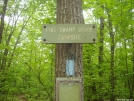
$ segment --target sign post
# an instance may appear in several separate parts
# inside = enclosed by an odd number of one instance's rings
[[[73,46],[73,45],[85,43],[94,43],[96,42],[97,30],[96,25],[92,24],[54,24],[56,25],[48,24],[44,24],[42,28],[42,39],[43,43],[56,43],[59,45],[64,43],[65,51],[64,49],[62,50],[59,49],[59,54],[56,56],[60,59],[58,60],[56,60],[57,66],[58,68],[55,69],[55,75],[57,75],[59,76],[56,76],[55,85],[55,100],[53,101],[84,101],[83,98],[83,77],[81,73],[81,72],[83,68],[81,68],[75,63],[79,62],[79,57],[82,57],[80,53],[79,55],[77,52],[79,50],[75,49],[76,53],[72,50],[71,49]],[[67,53],[62,53],[62,51],[64,51]],[[71,51],[68,51],[68,47],[70,50]],[[63,60],[62,58],[63,56]]]
[[[44,44],[50,43],[55,44],[55,82],[54,101],[84,101],[84,83],[83,74],[82,49],[82,44],[87,43],[92,43],[90,44],[96,43],[97,30],[96,25],[92,24],[84,24],[83,12],[82,7],[82,0],[56,0],[56,6],[57,4],[56,11],[56,24],[44,24],[43,26],[42,33],[42,39]]]

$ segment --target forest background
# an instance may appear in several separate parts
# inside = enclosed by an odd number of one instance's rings
[[[0,25],[0,101],[45,101],[52,101],[54,94],[54,83],[55,49],[55,44],[43,44],[41,39],[42,27],[43,24],[56,24],[56,0],[0,0],[0,16],[1,20]],[[124,99],[129,99],[134,100],[134,1],[132,0],[83,0],[83,8],[84,20],[85,24],[97,24],[97,34],[98,39],[96,44],[83,44],[83,56],[84,78],[84,101],[92,101],[90,100],[99,101],[105,99],[111,99],[115,100]]]

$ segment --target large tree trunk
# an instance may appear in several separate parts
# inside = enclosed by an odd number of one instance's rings
[[[83,80],[83,75],[82,58],[82,44],[56,44],[56,60],[55,73],[55,77],[67,77],[66,72],[66,61],[71,59],[75,60],[74,61],[75,74],[74,77],[81,77]],[[82,24],[83,22],[82,5],[82,1],[80,0],[57,0],[57,24]]]

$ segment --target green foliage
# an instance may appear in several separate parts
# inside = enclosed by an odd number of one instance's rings
[[[5,22],[4,31],[2,39],[2,43],[0,43],[0,101],[19,101],[23,100],[34,101],[50,101],[54,96],[54,61],[55,53],[54,51],[55,45],[49,44],[42,44],[41,34],[42,32],[42,25],[46,23],[47,24],[56,24],[56,4],[55,0],[9,0],[8,5],[5,17]],[[97,24],[98,28],[97,30],[98,34],[98,40],[96,44],[83,44],[83,56],[84,78],[84,97],[85,101],[89,101],[95,99],[100,99],[101,96],[104,99],[111,99],[112,93],[116,99],[130,99],[134,98],[134,41],[134,27],[133,29],[134,21],[134,14],[133,16],[134,8],[134,2],[131,0],[83,0],[83,7],[85,19],[85,23],[92,23]],[[111,47],[113,44],[115,46],[114,53],[114,66],[115,67],[111,68]],[[100,57],[99,49],[102,45],[104,47],[102,56],[104,61],[101,64],[99,61],[99,55]],[[109,24],[110,20],[112,23],[112,31],[114,35],[114,43],[112,43],[111,38],[109,33],[111,30]],[[104,18],[104,29],[100,31],[100,18]],[[103,32],[104,40],[102,44],[100,41],[101,37],[100,32],[101,31]],[[2,12],[3,2],[0,2],[0,12]]]
[[[110,0],[106,1],[104,0],[100,0],[94,1],[94,4],[91,0],[92,3],[88,4],[89,1],[84,0],[87,2],[83,4],[84,6],[85,11],[87,12],[85,6],[87,6],[92,9],[93,14],[96,20],[96,24],[98,24],[98,42],[100,41],[100,37],[103,37],[99,34],[101,30],[102,31],[104,36],[103,40],[103,44],[99,43],[95,44],[98,45],[95,47],[91,45],[84,45],[84,53],[83,51],[84,57],[84,67],[85,87],[85,101],[87,101],[93,99],[100,99],[100,97],[104,99],[111,99],[111,98],[112,93],[115,97],[115,99],[123,99],[134,98],[134,92],[133,88],[134,88],[132,85],[134,85],[134,58],[133,60],[134,54],[133,56],[134,50],[132,49],[134,46],[132,45],[133,43],[133,33],[132,26],[131,22],[133,22],[132,15],[134,6],[131,4],[133,4],[131,0],[129,1],[123,0],[119,1],[115,0]],[[111,41],[109,34],[109,22],[111,19],[113,26],[114,40],[115,44],[111,44]],[[115,47],[114,62],[114,67],[110,67],[112,61],[111,60],[110,46],[112,45],[116,46]],[[98,60],[99,56],[98,52],[100,46],[104,46],[103,55],[103,60],[102,64],[99,64]],[[104,27],[103,32],[100,28],[100,21],[99,23],[100,18],[104,18]],[[88,13],[87,19],[89,20],[90,16],[93,16]],[[92,18],[92,23],[94,23],[94,18]],[[114,79],[114,84],[110,82]],[[109,16],[110,14],[110,18],[109,20]],[[113,84],[115,88],[113,88]],[[85,21],[87,21],[86,18]]]

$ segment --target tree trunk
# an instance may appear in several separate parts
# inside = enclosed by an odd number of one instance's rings
[[[103,62],[103,54],[104,46],[103,48],[104,40],[104,36],[103,32],[104,28],[104,18],[102,16],[100,19],[100,41],[101,45],[99,47],[99,64],[100,66]]]
[[[131,83],[132,88],[130,92],[130,99],[133,99],[134,97],[134,31],[131,25],[132,38],[132,48],[133,46],[132,50],[133,48],[132,55],[132,72],[133,70],[132,79],[132,85]]]
[[[1,18],[0,31],[0,44],[2,40],[2,36],[4,28],[4,20],[7,7],[8,1],[9,0],[2,0],[4,1],[2,13]]]
[[[72,60],[72,59],[74,60],[74,64],[75,72],[74,77],[81,77],[83,80],[83,75],[82,58],[82,44],[56,44],[56,56],[55,77],[67,77],[66,72],[66,61],[68,60]],[[57,0],[57,24],[82,24],[83,22],[82,5],[82,1],[80,0]]]
[[[99,41],[101,45],[99,47],[99,58],[98,56],[99,64],[99,69],[101,69],[103,62],[103,56],[104,46],[103,48],[104,40],[104,32],[103,34],[104,26],[104,19],[102,16],[100,19],[100,39],[99,37],[100,40]],[[99,94],[99,101],[103,101],[102,98],[103,100],[103,95],[101,94]],[[103,73],[102,69],[99,73],[99,75],[102,79],[103,75]],[[101,89],[103,87],[103,83],[99,83],[99,88]]]
[[[115,96],[114,92],[115,88],[115,78],[114,65],[114,57],[115,51],[115,47],[114,43],[115,45],[114,39],[113,26],[110,14],[109,15],[110,11],[111,10],[107,9],[108,18],[109,22],[108,21],[109,27],[109,29],[110,41],[111,39],[110,44],[110,49],[111,53],[110,51],[111,57],[110,61],[111,60],[110,64],[111,74],[111,81],[110,79],[111,83],[111,96],[110,101],[115,101]]]
[[[133,27],[134,29],[133,25],[131,25],[131,29],[132,41],[132,50],[133,48],[132,55],[132,73],[133,71],[132,78],[132,85],[131,83],[132,88],[130,94],[130,99],[133,99],[134,97],[134,31]],[[131,0],[131,9],[133,9],[133,2]],[[132,20],[134,20],[133,17],[133,15],[134,17],[133,12],[130,13],[132,13],[131,18],[132,16]]]

